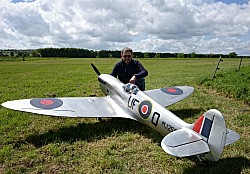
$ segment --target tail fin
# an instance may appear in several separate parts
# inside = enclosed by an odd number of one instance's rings
[[[207,142],[210,150],[210,152],[204,155],[204,158],[211,161],[215,161],[219,160],[225,145],[229,144],[238,140],[239,138],[238,134],[235,132],[233,132],[234,134],[232,138],[231,134],[227,134],[229,130],[227,130],[225,121],[222,114],[217,110],[216,109],[212,109],[208,111],[203,115],[194,123],[193,130],[199,134],[200,134],[204,141]],[[230,140],[230,143],[228,143],[228,140]]]
[[[192,129],[185,127],[170,133],[163,138],[161,145],[164,151],[170,154],[175,156],[182,157],[196,155],[204,159],[212,161],[218,161],[221,155],[225,145],[231,144],[239,139],[239,135],[235,132],[226,128],[225,120],[222,115],[217,109],[212,109],[203,114],[194,124]]]

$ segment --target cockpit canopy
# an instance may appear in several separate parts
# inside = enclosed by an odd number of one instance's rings
[[[132,93],[136,95],[139,90],[138,86],[135,86],[137,85],[130,83],[128,83],[124,85],[124,88],[125,92],[129,93],[130,95]]]

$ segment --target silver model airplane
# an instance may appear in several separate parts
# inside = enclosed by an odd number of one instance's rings
[[[149,126],[164,135],[161,145],[164,151],[174,156],[181,157],[196,155],[202,160],[218,161],[225,146],[237,141],[240,137],[236,132],[226,128],[226,123],[221,113],[215,109],[211,109],[201,116],[199,118],[194,124],[188,124],[171,112],[164,107],[166,107],[186,98],[194,91],[194,87],[185,86],[181,86],[144,91],[140,91],[136,85],[128,83],[129,84],[124,84],[114,77],[108,74],[101,74],[93,64],[91,64],[98,76],[98,79],[102,92],[107,96],[103,97],[77,97],[55,98],[39,98],[8,101],[1,105],[10,109],[39,114],[55,116],[76,117],[83,117],[110,118],[119,117],[133,119]]]

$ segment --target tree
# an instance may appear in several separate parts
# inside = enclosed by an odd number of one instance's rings
[[[156,53],[155,56],[155,58],[161,58],[161,57],[160,53]]]
[[[144,53],[144,58],[149,58],[149,54],[148,53]]]
[[[40,55],[39,51],[35,50],[32,50],[31,55],[33,57],[41,57],[41,53]]]
[[[178,53],[177,56],[177,58],[184,58],[184,53]]]
[[[236,58],[238,54],[236,52],[233,52],[229,53],[229,58]]]
[[[113,56],[110,52],[109,57],[109,58],[113,58]]]
[[[12,50],[10,53],[11,58],[12,57],[14,56],[14,52]]]
[[[194,52],[191,53],[191,58],[195,58],[196,57],[196,53]]]

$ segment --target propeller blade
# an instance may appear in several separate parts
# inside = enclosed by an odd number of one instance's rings
[[[91,65],[94,70],[97,74],[98,76],[102,74],[98,71],[98,70],[95,65],[91,63]]]

